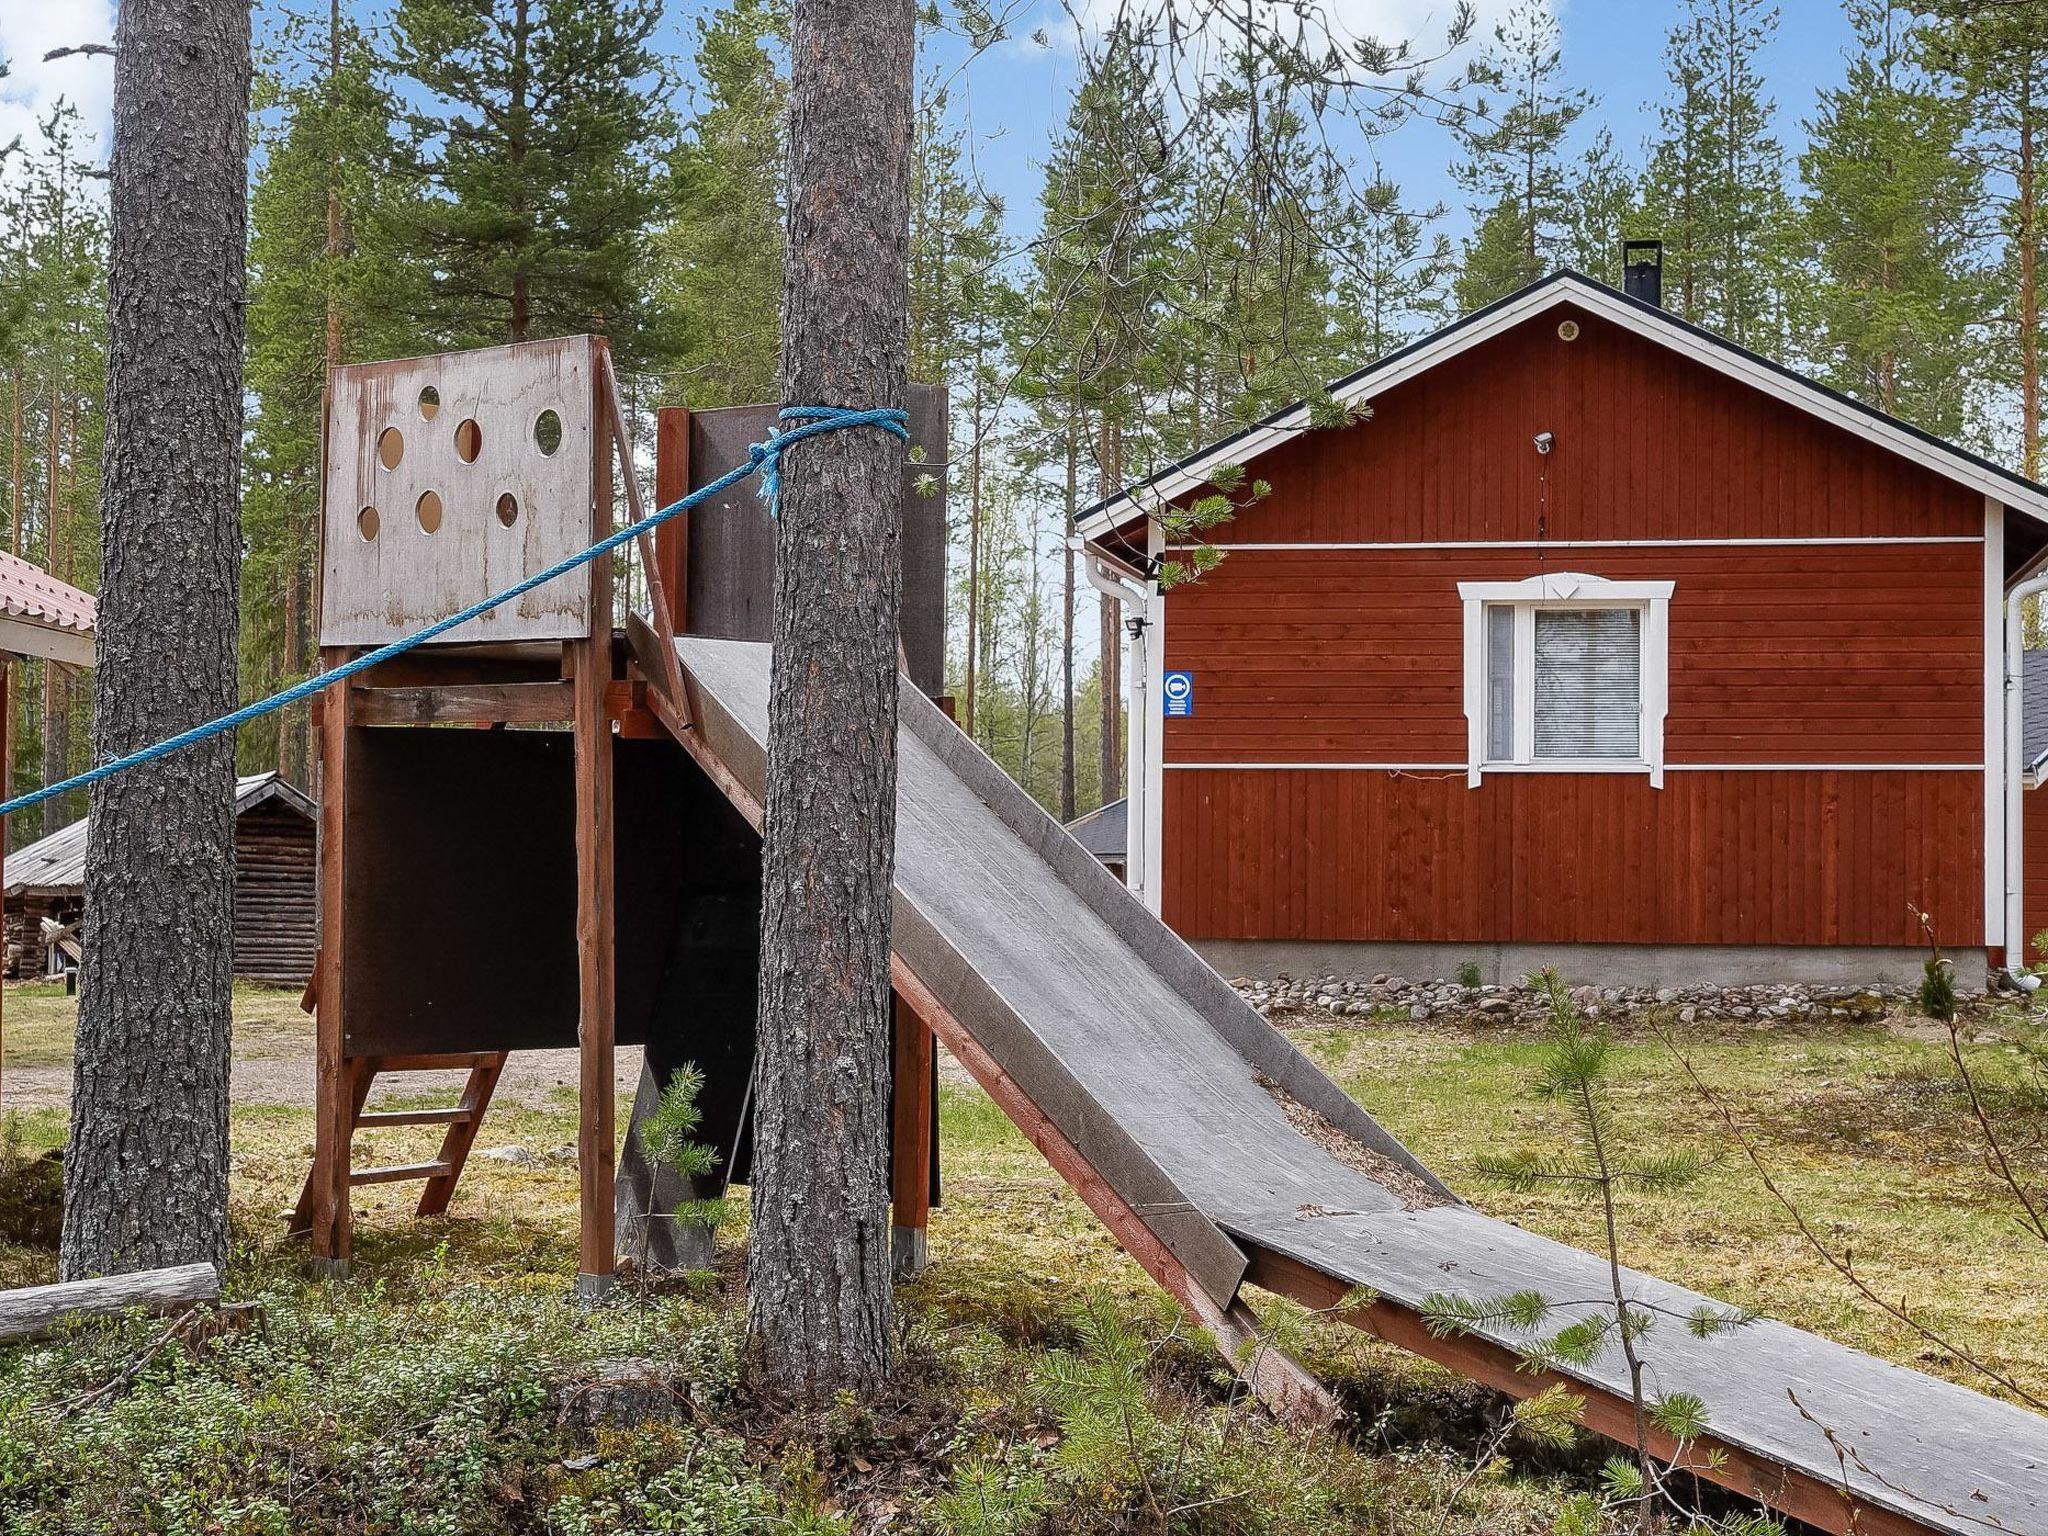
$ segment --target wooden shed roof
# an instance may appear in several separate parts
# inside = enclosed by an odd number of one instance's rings
[[[4,891],[9,897],[31,891],[69,893],[83,891],[89,820],[84,817],[6,856],[4,868]],[[275,799],[311,820],[317,811],[313,800],[273,771],[237,778],[234,811],[237,817]]]

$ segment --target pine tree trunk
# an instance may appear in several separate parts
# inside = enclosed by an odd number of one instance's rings
[[[2039,265],[2042,213],[2034,127],[2035,111],[2029,70],[2020,103],[2019,153],[2016,174],[2017,221],[2020,236],[2019,275],[2022,474],[2038,480],[2042,467],[2042,424],[2040,335],[2042,320]]]
[[[135,749],[232,708],[236,689],[237,460],[241,425],[250,23],[246,0],[123,0],[116,36],[110,239],[107,430],[102,499],[103,551],[93,749],[103,758]],[[66,1279],[226,1257],[232,917],[232,737],[224,737],[107,780],[93,789],[85,897],[92,914],[78,1027],[60,1269]]]
[[[47,418],[44,569],[57,576],[63,533],[60,478],[63,382],[53,358]],[[41,783],[52,784],[65,777],[67,736],[62,705],[67,691],[64,677],[54,662],[42,662]],[[43,836],[54,832],[66,823],[62,797],[44,802],[39,808]]]
[[[1079,460],[1079,423],[1075,413],[1069,415],[1065,430],[1066,455],[1065,514],[1060,552],[1062,569],[1061,657],[1061,760],[1059,790],[1059,815],[1062,822],[1070,822],[1076,817],[1075,693],[1074,686],[1075,556],[1063,541],[1075,532]]]
[[[888,1378],[891,1362],[890,1237],[887,1181],[890,1019],[889,961],[894,852],[902,445],[879,429],[833,432],[794,451],[783,467],[765,819],[759,1042],[748,1318],[750,1354],[767,1389],[820,1405],[842,1390],[867,1391]],[[787,263],[783,307],[783,400],[864,409],[901,404],[905,389],[908,193],[914,30],[911,0],[797,0],[792,15]]]
[[[1118,798],[1121,787],[1121,630],[1119,601],[1104,594],[1099,596],[1100,645],[1099,680],[1099,803],[1106,805]],[[1122,430],[1104,413],[1098,440],[1098,497],[1106,499],[1122,487]]]

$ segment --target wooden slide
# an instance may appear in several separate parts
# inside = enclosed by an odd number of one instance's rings
[[[907,684],[902,695],[894,973],[898,990],[1151,1274],[1220,1338],[1258,1389],[1286,1406],[1313,1408],[1320,1389],[1289,1360],[1259,1343],[1244,1283],[1326,1307],[1361,1285],[1379,1298],[1350,1320],[1471,1377],[1523,1397],[1560,1378],[1519,1370],[1512,1334],[1432,1338],[1418,1312],[1433,1292],[1488,1300],[1526,1289],[1589,1309],[1610,1292],[1606,1261],[1483,1215],[1458,1199],[1090,857],[930,702]],[[1653,1392],[1692,1392],[1704,1401],[1710,1434],[1682,1448],[1660,1440],[1656,1449],[1787,1514],[1837,1532],[2048,1533],[2048,1419],[1767,1319],[1702,1340],[1668,1317],[1644,1341]],[[700,765],[757,825],[765,775],[769,656],[764,644],[682,638],[688,728],[680,734]],[[1619,1350],[1567,1375],[1592,1427],[1630,1442],[1635,1415]],[[1683,1315],[1709,1298],[1629,1270],[1624,1284],[1643,1303]]]

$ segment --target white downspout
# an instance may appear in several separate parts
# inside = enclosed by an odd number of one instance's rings
[[[2026,598],[2048,591],[2048,570],[2043,570],[2017,583],[2005,595],[2004,692],[2005,759],[2004,868],[2005,906],[2003,936],[2007,972],[2016,972],[2027,961],[2027,936],[2023,929],[2025,774],[2027,765],[2023,760],[2024,669],[2023,611]]]

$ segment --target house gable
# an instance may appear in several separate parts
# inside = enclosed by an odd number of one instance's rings
[[[1291,462],[1290,449],[1312,444],[1307,461],[1319,464],[1330,440],[1350,442],[1393,417],[1414,416],[1413,400],[1435,400],[1444,429],[1429,438],[1431,451],[1450,454],[1448,472],[1488,474],[1512,492],[1535,476],[1533,432],[1551,430],[1565,452],[1563,427],[1528,427],[1509,462],[1463,465],[1465,449],[1493,448],[1503,409],[1526,427],[1526,405],[1546,403],[1575,414],[1581,476],[1606,470],[1633,487],[1661,443],[1682,464],[1735,474],[1745,455],[1764,467],[1795,456],[1808,472],[1827,467],[1830,495],[1853,497],[1861,479],[1906,480],[1924,500],[1954,498],[1980,509],[1987,495],[2036,519],[2048,519],[2048,491],[1689,325],[1572,273],[1560,273],[1336,383],[1330,393],[1341,401],[1369,406],[1373,419],[1336,431],[1308,431],[1305,408],[1295,407],[1219,443],[1085,514],[1080,531],[1099,538],[1135,518],[1140,507],[1202,494],[1205,474],[1223,463],[1247,463],[1276,485]],[[1774,487],[1755,511],[1784,537],[1849,536],[1803,520],[1813,483],[1795,481]],[[1510,376],[1492,387],[1452,387],[1469,411],[1459,419],[1441,402],[1445,378],[1497,370]],[[1246,512],[1226,539],[1278,539],[1270,504]],[[1565,342],[1558,328],[1576,324],[1577,340]],[[1552,464],[1553,480],[1569,478],[1563,464]],[[1839,465],[1854,463],[1857,474],[1834,473]],[[1941,494],[1926,489],[1932,481],[1951,487]]]

